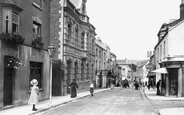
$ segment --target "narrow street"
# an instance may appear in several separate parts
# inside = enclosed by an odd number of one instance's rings
[[[104,91],[100,93],[95,94],[95,96],[91,97],[87,97],[77,101],[63,105],[59,107],[55,108],[43,113],[38,114],[40,115],[158,115],[158,109],[162,108],[177,107],[183,105],[184,103],[183,101],[155,101],[147,100],[144,96],[140,90],[124,89],[113,89],[115,90],[110,90]]]

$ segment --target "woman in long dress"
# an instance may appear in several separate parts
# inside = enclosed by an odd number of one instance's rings
[[[75,80],[74,78],[70,85],[71,91],[71,98],[73,98],[77,97],[77,90],[78,86]]]

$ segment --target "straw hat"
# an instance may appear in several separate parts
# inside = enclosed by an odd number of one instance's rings
[[[38,83],[39,82],[35,79],[31,80],[30,84],[33,85],[37,85]]]

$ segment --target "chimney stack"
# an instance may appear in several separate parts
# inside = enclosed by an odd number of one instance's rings
[[[180,9],[180,19],[184,19],[184,0],[181,0]]]

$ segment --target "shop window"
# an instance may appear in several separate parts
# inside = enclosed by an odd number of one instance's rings
[[[31,60],[30,65],[30,82],[32,79],[36,79],[38,81],[38,85],[36,85],[40,88],[44,87],[42,85],[42,67],[43,63],[39,62],[32,62]]]

